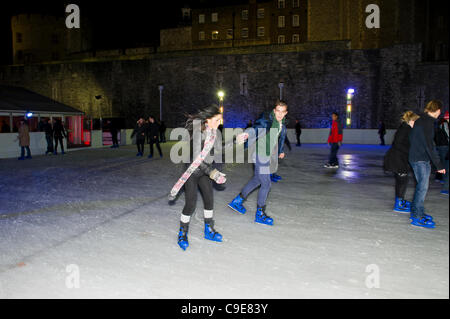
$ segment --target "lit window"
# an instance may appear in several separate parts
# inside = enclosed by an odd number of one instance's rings
[[[217,40],[219,36],[219,31],[215,30],[213,31],[212,32],[212,40]]]
[[[278,27],[281,28],[285,27],[285,16],[278,16]]]
[[[293,15],[292,19],[292,23],[293,27],[298,27],[299,25],[299,15]]]
[[[203,14],[199,14],[199,21],[198,19],[199,23],[200,24],[204,24],[205,22],[205,15]]]
[[[241,17],[242,20],[248,20],[248,10],[242,10]]]
[[[257,12],[257,18],[259,19],[263,19],[265,14],[265,9],[263,8],[259,8]]]
[[[258,29],[257,33],[258,37],[264,37],[265,33],[265,28],[263,27],[258,27]]]
[[[214,22],[218,22],[218,13],[212,13],[211,16],[211,21]]]
[[[204,31],[200,31],[199,34],[199,40],[201,41],[205,40],[205,32]]]
[[[248,38],[248,28],[243,28],[241,31],[241,37],[244,38]]]
[[[299,34],[293,34],[292,37],[292,43],[298,43],[300,42],[300,38]]]
[[[282,9],[285,8],[285,0],[278,0],[278,8]]]
[[[279,35],[278,38],[278,44],[285,44],[285,36],[283,35]]]

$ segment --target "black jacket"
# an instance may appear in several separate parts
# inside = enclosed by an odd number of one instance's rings
[[[147,126],[147,138],[148,142],[153,141],[158,141],[159,137],[159,125],[155,122],[153,123],[148,123]]]
[[[435,137],[435,141],[437,146],[448,146],[449,144],[449,137],[447,134],[447,133],[444,128],[444,125],[448,125],[448,123],[443,123],[436,128]]]
[[[397,173],[406,174],[409,169],[409,164],[408,160],[409,152],[410,147],[409,134],[412,129],[407,123],[403,122],[397,130],[394,137],[394,140],[391,147],[387,152],[384,158],[384,170],[393,172]]]
[[[51,124],[47,123],[46,122],[43,126],[43,131],[45,131],[46,136],[51,136],[52,138],[53,134],[53,129]]]
[[[436,120],[432,117],[425,113],[417,120],[415,122],[414,126],[409,135],[410,145],[409,158],[409,162],[414,162],[423,161],[430,162],[439,170],[444,169],[443,165],[440,161],[440,159],[435,147],[434,138],[435,129],[434,128],[434,124]]]
[[[139,126],[140,125],[136,125],[136,126],[132,133],[131,138],[133,138],[135,134],[136,136],[136,140],[145,141],[146,134],[147,130],[145,125]]]
[[[60,121],[58,121],[54,124],[53,129],[53,134],[55,138],[67,137],[67,135],[64,127]]]

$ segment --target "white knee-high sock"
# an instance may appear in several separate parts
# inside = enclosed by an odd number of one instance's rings
[[[181,224],[183,224],[188,225],[190,222],[191,216],[181,214],[181,219],[180,217]]]

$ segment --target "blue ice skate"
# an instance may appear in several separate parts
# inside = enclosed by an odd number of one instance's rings
[[[429,221],[433,221],[433,217],[430,215],[425,214],[424,213],[423,218]],[[416,219],[418,218],[414,218],[411,213],[410,216],[410,220],[413,221],[411,220]]]
[[[396,212],[403,213],[410,213],[411,211],[410,207],[407,206],[406,201],[401,198],[396,197],[394,208],[393,210]]]
[[[412,218],[411,225],[420,227],[429,228],[435,228],[435,222],[424,217],[420,219],[416,218]]]
[[[243,207],[243,202],[245,199],[239,194],[238,196],[231,201],[228,205],[230,208],[242,214],[246,214],[246,210],[244,206]]]
[[[221,234],[215,231],[214,227],[214,223],[213,222],[209,224],[207,223],[205,223],[205,228],[204,232],[205,234],[204,238],[209,240],[218,242],[222,242],[222,238],[223,238]]]
[[[271,173],[271,177],[272,181],[278,181],[282,180],[282,177],[281,176],[276,174],[277,173],[273,173],[272,175]]]
[[[181,227],[180,228],[178,236],[178,244],[184,251],[189,245],[187,235],[188,231],[185,228]]]
[[[273,219],[265,214],[265,206],[261,207],[258,206],[257,209],[255,217],[255,222],[268,225],[273,226]]]

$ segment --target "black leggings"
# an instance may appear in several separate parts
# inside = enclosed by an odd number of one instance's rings
[[[204,210],[213,210],[213,193],[212,182],[209,176],[205,175],[197,176],[191,175],[184,185],[185,189],[185,205],[182,214],[187,216],[191,216],[194,212],[196,208],[198,189],[200,189],[203,198],[204,206]]]
[[[141,139],[143,140],[136,140],[136,142],[137,148],[139,153],[143,153],[144,151],[145,139]]]
[[[408,176],[409,175],[405,174],[394,173],[395,179],[395,196],[398,198],[400,198],[404,199],[406,193],[408,181]]]

